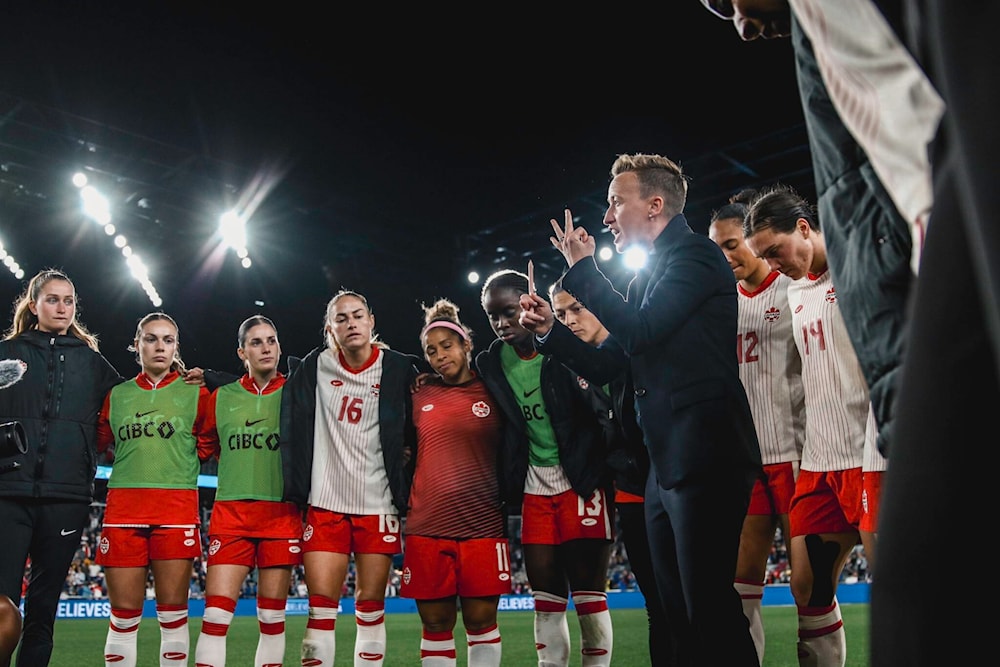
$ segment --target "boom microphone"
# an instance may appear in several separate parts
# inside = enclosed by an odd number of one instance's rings
[[[5,359],[0,361],[0,389],[7,388],[21,380],[27,368],[27,363],[19,359]]]
[[[7,457],[19,453],[23,455],[27,450],[27,442],[22,425],[17,420],[0,424],[0,457]],[[27,363],[19,359],[5,359],[0,361],[0,389],[6,389],[21,380],[27,368]],[[18,461],[9,461],[0,466],[0,472],[5,472],[19,468],[22,464]]]

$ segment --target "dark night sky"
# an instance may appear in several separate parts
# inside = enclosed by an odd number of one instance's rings
[[[619,152],[660,152],[682,163],[802,123],[789,42],[743,44],[731,26],[707,13],[696,0],[674,0],[649,9],[614,4],[600,13],[542,17],[557,10],[493,5],[445,14],[424,6],[371,12],[316,3],[242,4],[189,3],[20,3],[0,17],[1,94],[7,96],[0,122],[0,165],[31,153],[50,155],[77,138],[107,145],[114,138],[118,174],[138,162],[161,163],[160,182],[167,182],[187,154],[212,167],[236,192],[204,177],[184,186],[186,206],[154,213],[155,222],[121,220],[121,229],[144,246],[167,311],[180,321],[183,356],[189,364],[235,370],[235,329],[259,297],[278,326],[286,354],[302,355],[319,342],[324,303],[338,287],[354,288],[370,297],[382,338],[403,351],[418,352],[419,304],[444,295],[457,301],[482,348],[493,338],[478,305],[478,286],[463,283],[471,236],[485,229],[530,236],[537,229],[537,250],[551,263],[548,219],[587,199],[582,224],[597,230],[611,162]],[[85,227],[55,204],[27,208],[0,196],[0,238],[30,274],[47,265],[64,267],[74,279],[82,300],[82,319],[101,335],[103,351],[125,376],[137,370],[124,350],[138,318],[153,308],[97,226]],[[192,212],[248,193],[258,175],[277,181],[249,226],[255,267],[248,272],[211,257],[211,227]],[[35,146],[17,130],[39,118],[72,119],[62,135]],[[24,285],[0,270],[0,301],[9,304]],[[481,274],[497,268],[480,252]],[[703,174],[692,173],[692,197]],[[508,265],[523,270],[523,255]]]

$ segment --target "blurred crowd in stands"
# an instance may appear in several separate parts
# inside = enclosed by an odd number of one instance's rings
[[[94,562],[103,516],[103,504],[96,503],[92,506],[90,521],[82,537],[64,584],[63,598],[101,599],[108,597],[102,568]],[[619,540],[615,545],[609,562],[606,589],[610,591],[638,591],[636,581],[629,565],[628,554],[623,544]],[[791,572],[785,544],[779,529],[776,533],[767,569],[766,584],[788,584]],[[530,594],[520,542],[519,518],[511,518],[512,569],[513,573],[512,594]],[[868,582],[868,566],[862,546],[858,545],[853,552],[841,576],[842,583]],[[204,597],[207,554],[203,554],[195,566],[190,586],[190,596],[196,599]],[[307,598],[303,569],[300,565],[293,573],[288,597]],[[401,575],[402,559],[401,555],[390,575],[386,597],[398,596]],[[251,598],[256,596],[255,572],[244,581],[242,597]],[[351,565],[342,593],[346,598],[354,595],[355,571]],[[207,528],[211,513],[211,505],[203,507],[202,544],[207,548]],[[154,598],[151,576],[147,585],[147,599]],[[25,576],[30,572],[30,561]]]

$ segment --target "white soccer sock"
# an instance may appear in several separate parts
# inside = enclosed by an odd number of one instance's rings
[[[156,604],[157,617],[160,625],[160,654],[159,663],[160,667],[168,667],[187,666],[190,646],[190,638],[188,624],[188,605],[166,605]]]
[[[198,667],[221,667],[226,664],[226,635],[232,621],[236,604],[236,600],[223,596],[208,596],[202,624],[195,648],[195,662]]]
[[[549,593],[536,590],[533,594],[535,603],[534,620],[534,635],[538,660],[538,667],[566,667],[569,661],[570,641],[566,612],[569,599]]]
[[[384,602],[373,600],[356,601],[356,618],[357,630],[354,663],[355,667],[382,667],[386,648],[386,633],[384,621]]]
[[[421,667],[456,667],[456,647],[453,632],[449,631],[437,632],[430,632],[425,629],[422,633],[420,648]]]
[[[610,667],[613,644],[613,627],[607,604],[607,596],[605,592],[597,591],[579,591],[573,593],[573,600],[581,630],[581,643],[582,667]]]
[[[281,664],[283,662],[286,644],[285,626],[286,610],[286,599],[257,598],[257,615],[260,634],[253,667],[263,667],[267,665]]]
[[[844,666],[846,662],[846,638],[838,602],[834,599],[833,604],[828,607],[798,607],[798,653],[800,667],[819,667]]]
[[[755,583],[737,578],[734,582],[734,587],[740,596],[744,614],[748,618],[750,632],[758,655],[758,664],[762,664],[764,655],[765,643],[764,627],[762,617],[762,599],[764,587],[764,583]]]
[[[135,667],[137,663],[137,636],[143,610],[127,610],[112,608],[104,651],[106,667]]]
[[[335,651],[335,626],[339,601],[320,595],[310,595],[308,617],[306,628],[302,642],[301,651],[301,659],[304,664],[315,665],[315,667],[332,667],[334,663]],[[315,660],[321,661],[316,664]]]
[[[499,627],[495,624],[477,632],[466,630],[468,645],[467,649],[468,663],[469,667],[499,667],[501,663],[502,647]]]

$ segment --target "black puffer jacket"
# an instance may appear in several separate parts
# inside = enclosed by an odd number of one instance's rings
[[[48,334],[31,329],[10,340],[0,341],[0,359],[21,359],[28,365],[21,381],[6,389],[0,390],[0,422],[20,421],[26,434],[27,452],[23,455],[18,453],[0,459],[0,496],[92,501],[97,462],[96,447],[96,422],[99,410],[108,391],[123,379],[102,355],[92,350],[85,341],[73,336]]]

